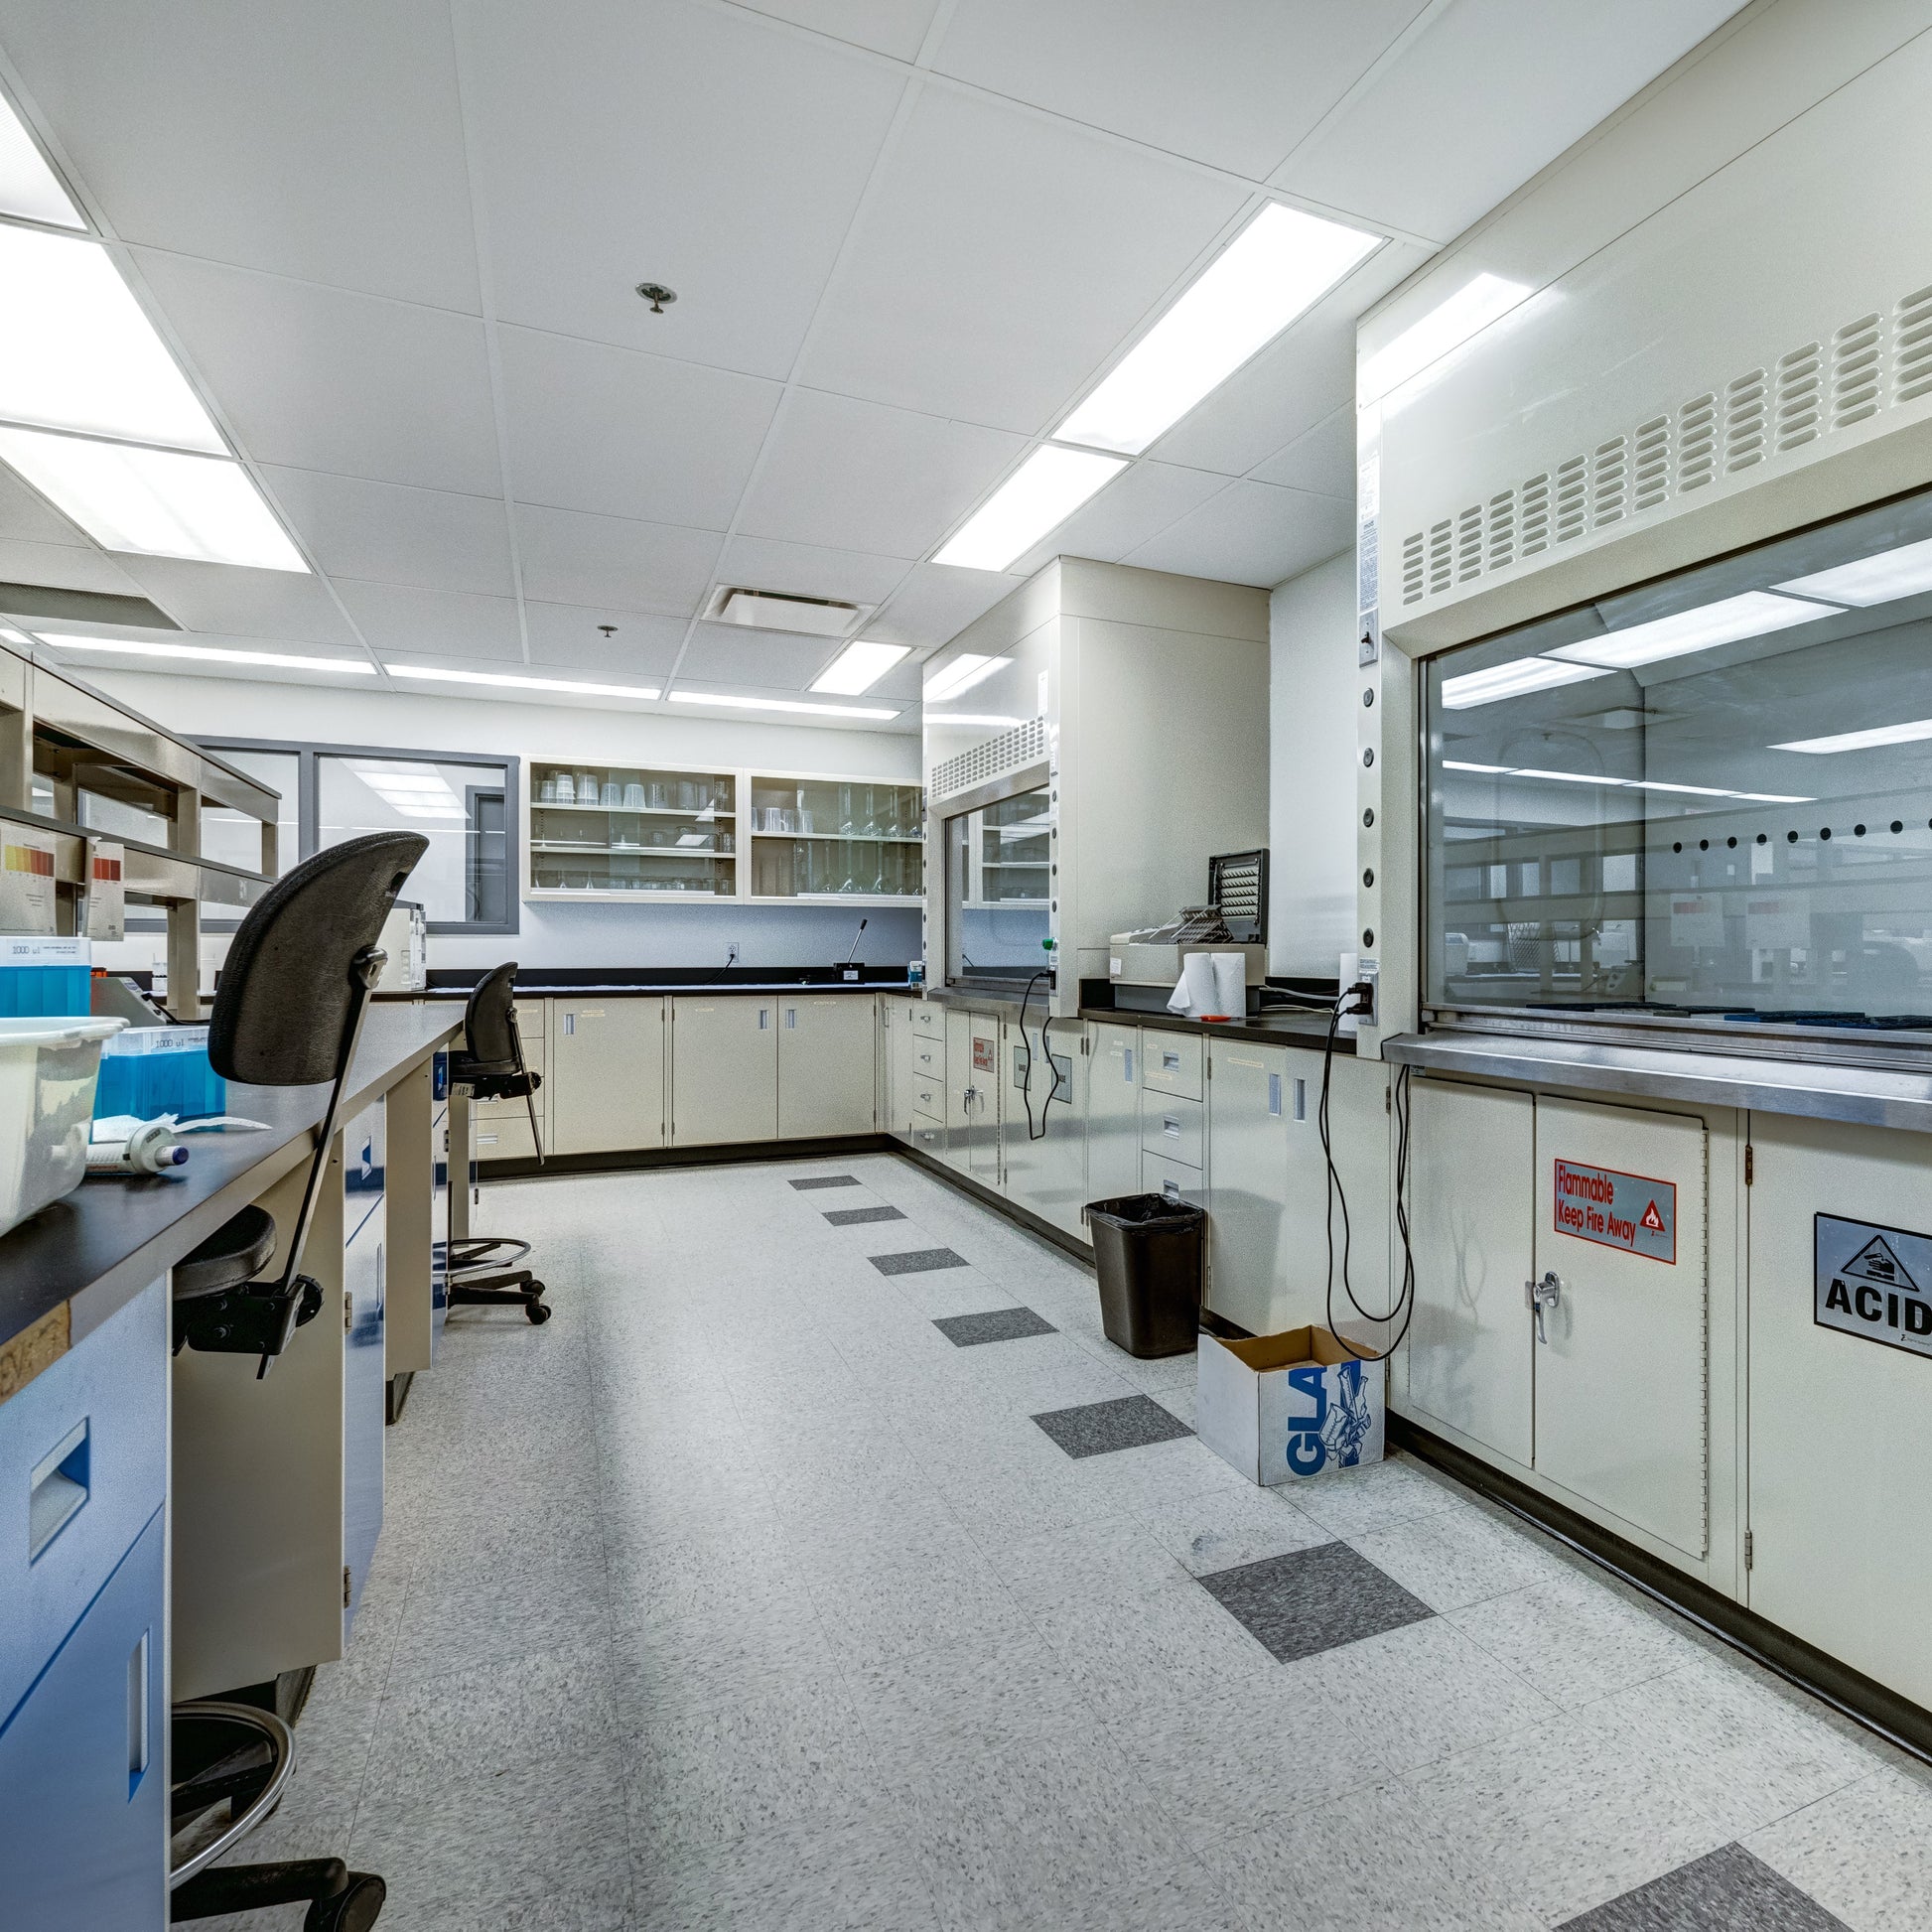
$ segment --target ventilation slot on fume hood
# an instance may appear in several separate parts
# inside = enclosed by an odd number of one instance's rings
[[[1592,526],[1599,526],[1619,519],[1625,514],[1627,476],[1626,446],[1624,437],[1617,437],[1599,446],[1593,454],[1591,464],[1590,516]]]
[[[1726,388],[1724,451],[1725,474],[1731,474],[1760,462],[1765,454],[1766,424],[1766,398],[1764,370],[1758,368],[1732,381]]]
[[[1894,331],[1893,379],[1893,401],[1904,404],[1932,391],[1932,287],[1926,287],[1902,299],[1898,306]]]
[[[1541,474],[1525,482],[1521,490],[1521,552],[1525,557],[1546,551],[1550,540],[1550,480],[1547,474]]]
[[[1883,331],[1881,318],[1875,313],[1842,327],[1833,338],[1831,379],[1831,428],[1840,429],[1873,415],[1879,406],[1882,389]]]
[[[1404,543],[1402,572],[1404,603],[1419,602],[1426,593],[1426,541],[1422,532],[1410,534]]]
[[[1680,412],[1678,485],[1679,491],[1689,491],[1712,482],[1716,473],[1717,421],[1717,400],[1714,393],[1707,393],[1685,404]]]
[[[1046,721],[1038,717],[980,744],[931,767],[928,790],[931,800],[938,802],[1020,770],[1044,759],[1047,752]]]
[[[1469,581],[1481,575],[1484,567],[1483,546],[1483,518],[1481,505],[1465,508],[1456,519],[1456,573],[1458,581]]]
[[[1587,527],[1587,462],[1583,456],[1570,459],[1558,468],[1556,485],[1556,540],[1559,544],[1580,538]]]
[[[1446,520],[1435,525],[1430,532],[1429,557],[1429,588],[1432,596],[1449,589],[1452,579],[1452,531],[1450,523]]]
[[[1487,530],[1487,568],[1492,571],[1506,567],[1513,560],[1516,535],[1515,514],[1515,491],[1507,490],[1492,497],[1488,505]]]
[[[1669,490],[1670,421],[1668,417],[1657,417],[1638,427],[1635,438],[1633,510],[1640,512],[1664,500]]]
[[[1820,433],[1821,369],[1820,345],[1815,342],[1782,356],[1775,367],[1774,444],[1778,451],[1790,450],[1814,439]]]

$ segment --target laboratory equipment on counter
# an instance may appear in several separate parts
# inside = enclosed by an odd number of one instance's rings
[[[86,1172],[86,1152],[102,1043],[126,1025],[120,1020],[85,1017],[0,1018],[0,1137],[13,1152],[0,1167],[0,1234],[78,1186]]]
[[[176,1136],[177,1123],[169,1117],[137,1122],[124,1117],[110,1121],[95,1121],[86,1154],[86,1168],[88,1174],[117,1173],[159,1174],[187,1165],[190,1152]]]
[[[1109,976],[1117,1008],[1144,1011],[1164,1011],[1186,970],[1186,961],[1191,954],[1241,954],[1245,964],[1245,1014],[1259,1008],[1258,990],[1266,979],[1267,951],[1265,944],[1237,942],[1217,904],[1184,908],[1178,917],[1161,926],[1113,934],[1109,943]]]
[[[419,992],[427,987],[427,924],[422,904],[398,900],[384,922],[380,944],[387,957],[375,990],[380,993]]]

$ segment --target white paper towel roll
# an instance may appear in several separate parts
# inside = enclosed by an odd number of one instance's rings
[[[1215,987],[1211,954],[1197,952],[1186,955],[1182,962],[1182,972],[1169,1003],[1169,1010],[1183,1017],[1196,1018],[1205,1013],[1214,1011]]]
[[[1211,955],[1214,977],[1214,1004],[1209,1011],[1237,1019],[1246,1015],[1246,956],[1240,953],[1218,952]]]

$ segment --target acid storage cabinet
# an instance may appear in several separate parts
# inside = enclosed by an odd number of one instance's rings
[[[1104,1331],[1109,1340],[1140,1359],[1172,1355],[1193,1350],[1201,1306],[1204,1210],[1158,1194],[1140,1194],[1090,1202],[1085,1210],[1094,1248]]]

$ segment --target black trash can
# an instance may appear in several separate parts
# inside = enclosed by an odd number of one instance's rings
[[[1094,1245],[1104,1331],[1109,1340],[1138,1358],[1154,1358],[1191,1351],[1195,1346],[1202,1293],[1204,1209],[1152,1193],[1088,1202],[1084,1210]]]

